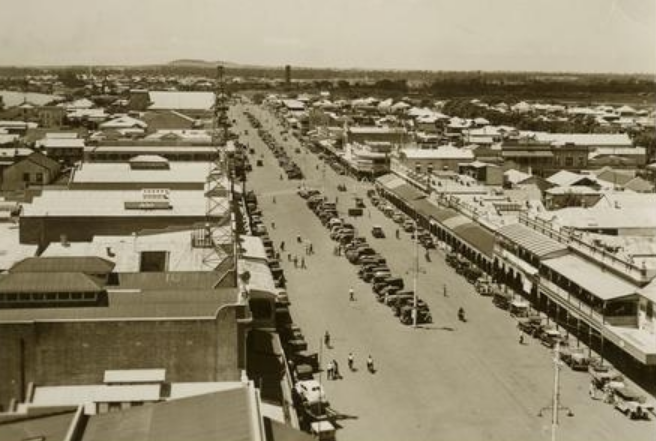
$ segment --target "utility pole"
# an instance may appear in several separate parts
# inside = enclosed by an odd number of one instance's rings
[[[412,312],[413,316],[413,327],[417,328],[418,311],[417,310],[417,290],[418,268],[418,237],[417,230],[418,226],[416,217],[415,213],[414,224],[414,232],[415,264],[413,282],[413,308]]]
[[[551,441],[557,441],[557,429],[559,421],[559,415],[560,411],[567,411],[567,415],[571,417],[575,415],[569,407],[563,406],[560,403],[560,379],[559,375],[560,369],[562,363],[559,358],[560,350],[560,342],[556,340],[554,347],[554,379],[552,397],[552,401],[550,405],[543,408],[537,413],[540,418],[545,410],[551,410]]]

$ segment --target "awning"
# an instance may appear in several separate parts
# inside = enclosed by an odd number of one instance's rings
[[[554,253],[563,253],[567,251],[567,246],[536,231],[519,223],[505,226],[498,229],[497,233],[510,242],[524,249],[540,258],[543,258]]]
[[[462,239],[483,254],[492,259],[494,252],[494,248],[495,238],[494,234],[476,223],[470,222],[471,223],[454,228],[453,232]]]
[[[596,297],[604,301],[616,299],[629,296],[637,293],[639,288],[614,275],[607,271],[602,271],[600,267],[589,262],[575,255],[570,254],[544,261],[542,265],[551,269],[587,291]]]

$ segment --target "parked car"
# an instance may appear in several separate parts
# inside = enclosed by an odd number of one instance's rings
[[[538,335],[539,340],[540,338],[541,343],[548,347],[553,348],[556,344],[560,344],[565,341],[564,335],[557,329],[553,326],[544,326],[539,329]]]
[[[384,231],[381,226],[374,225],[372,228],[371,233],[373,237],[378,238],[385,238],[385,234]]]
[[[614,407],[632,419],[649,419],[649,413],[654,410],[654,406],[652,403],[648,403],[646,397],[640,394],[635,390],[629,387],[626,386],[613,390],[613,395]]]
[[[403,230],[410,233],[414,231],[415,227],[415,225],[413,221],[411,220],[405,220],[402,226]]]
[[[526,317],[519,319],[517,325],[520,330],[531,336],[536,337],[539,330],[543,325],[544,321],[544,318],[538,315],[534,315]]]
[[[566,346],[559,352],[561,360],[566,364],[573,370],[578,370],[587,371],[590,363],[590,360],[586,352],[585,348],[581,348]]]
[[[327,402],[326,397],[324,390],[318,381],[314,380],[307,380],[305,381],[299,381],[294,385],[294,389],[304,403],[311,404]]]

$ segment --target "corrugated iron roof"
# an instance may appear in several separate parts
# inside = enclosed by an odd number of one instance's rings
[[[551,254],[567,251],[567,246],[555,240],[543,235],[536,231],[519,223],[500,227],[496,232],[513,243],[523,248],[541,258],[547,257]]]
[[[9,272],[14,273],[41,273],[64,272],[77,272],[89,274],[106,274],[112,272],[115,266],[114,262],[95,256],[89,256],[77,257],[63,256],[61,257],[29,257],[17,263],[11,268]]]
[[[102,284],[91,277],[80,272],[23,272],[21,273],[10,273],[0,278],[0,293],[51,293],[74,292],[101,292],[103,289]]]

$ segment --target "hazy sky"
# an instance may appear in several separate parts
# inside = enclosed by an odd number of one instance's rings
[[[0,22],[0,65],[101,64],[132,64],[159,63],[181,58],[194,58],[271,65],[452,70],[524,70],[656,73],[656,0],[218,0],[3,0]]]

